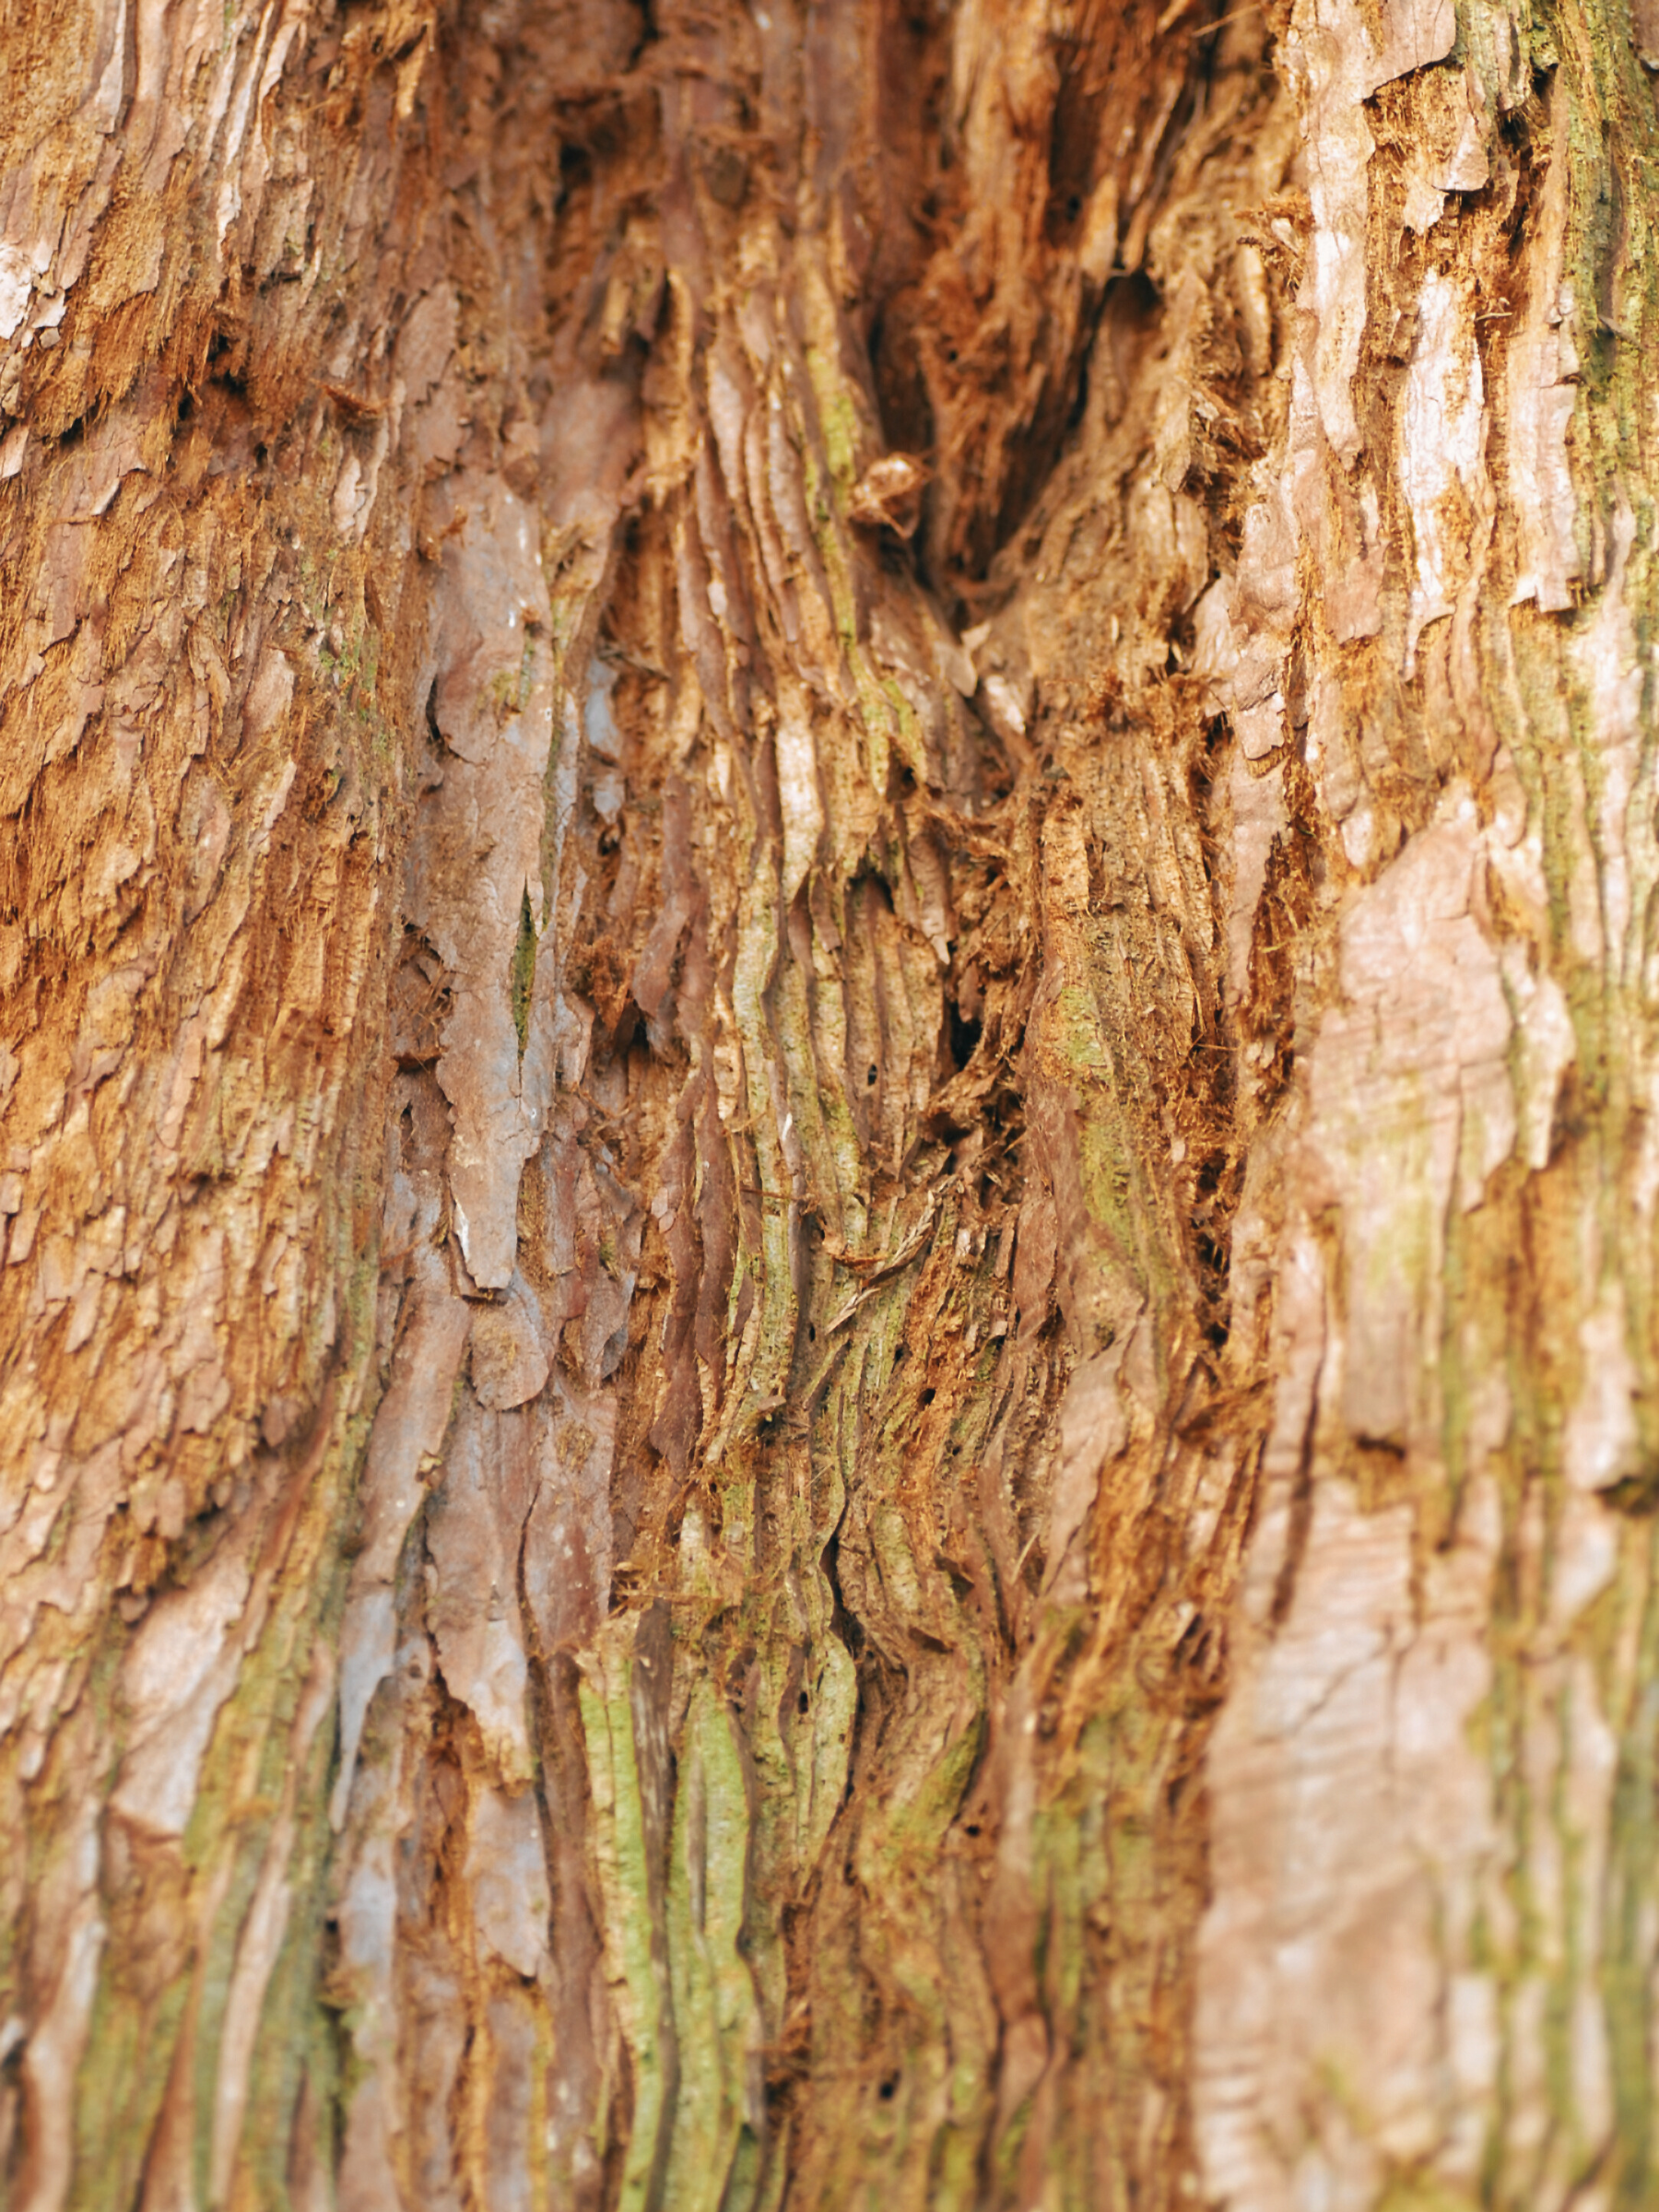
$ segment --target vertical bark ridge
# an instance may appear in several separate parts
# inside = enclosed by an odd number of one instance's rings
[[[405,399],[387,356],[437,194],[424,129],[405,130],[432,25],[402,20],[395,60],[359,35],[312,41],[300,10],[174,18],[121,8],[9,16],[3,270],[5,817],[6,1266],[0,1279],[6,1548],[0,1633],[6,2076],[0,2114],[7,2202],[43,2212],[68,2203],[177,2203],[282,2187],[291,2115],[333,2096],[329,2035],[314,2001],[330,1851],[317,1800],[330,1764],[340,1555],[371,1401],[390,917],[408,750],[407,514],[374,495]]]
[[[1228,2205],[1644,2203],[1652,2194],[1652,1931],[1634,1902],[1652,1885],[1651,1729],[1641,1686],[1651,1660],[1652,1224],[1645,913],[1653,888],[1651,715],[1642,655],[1652,592],[1648,231],[1653,94],[1621,20],[1602,10],[1297,8],[1281,49],[1306,147],[1305,188],[1271,225],[1296,285],[1288,440],[1245,521],[1239,570],[1212,591],[1212,664],[1235,717],[1235,853],[1252,820],[1265,893],[1288,839],[1316,856],[1278,1019],[1294,1010],[1297,1063],[1275,1128],[1255,1149],[1234,1238],[1235,1313],[1249,1279],[1274,1283],[1272,1412],[1229,1700],[1211,1747],[1213,1899],[1199,1945],[1195,2073],[1199,2140],[1208,2187]]]
[[[484,924],[463,918],[483,851],[449,759],[412,836],[413,960],[447,1007],[431,1073],[405,1052],[398,1158],[415,1225],[391,1261],[404,1307],[370,1462],[367,1520],[430,1457],[430,1504],[355,1567],[346,1616],[336,1999],[357,2053],[342,2170],[352,2195],[649,2205],[999,2201],[1177,2194],[1191,2170],[1183,2048],[1203,1850],[1195,1772],[1249,1498],[1252,1367],[1227,1348],[1226,1236],[1245,1142],[1226,1072],[1217,884],[1206,848],[1213,710],[1190,629],[1243,463],[1275,436],[1270,281],[1236,246],[1230,209],[1277,190],[1292,147],[1256,30],[1033,8],[920,29],[868,14],[659,17],[632,66],[569,94],[541,470],[556,736],[516,1046],[541,1147],[461,1146],[512,1086],[451,1046],[476,990],[504,1053],[519,860]],[[441,559],[455,637],[489,628],[488,500],[479,486]],[[435,738],[453,752],[478,677],[435,690]],[[914,71],[903,118],[873,88],[897,49]],[[880,407],[904,415],[930,478],[890,447]],[[524,830],[515,801],[484,865]]]

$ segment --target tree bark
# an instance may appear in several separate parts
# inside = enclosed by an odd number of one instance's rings
[[[1659,18],[1587,0],[975,0],[905,9],[891,0],[18,0],[0,19],[0,2206],[20,2212],[860,2207],[1642,2207],[1654,2197],[1659,1742],[1655,628]]]

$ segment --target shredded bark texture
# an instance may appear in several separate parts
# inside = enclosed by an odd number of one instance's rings
[[[0,18],[0,2196],[6,2212],[670,2212],[1644,2207],[1659,2187],[1656,2094],[1659,957],[1653,700],[1659,404],[1653,27],[1599,0],[14,0]]]

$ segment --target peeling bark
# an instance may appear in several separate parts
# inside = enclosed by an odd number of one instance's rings
[[[1645,2206],[1654,2191],[1655,1479],[1653,607],[1656,521],[1652,26],[1589,1],[962,1],[958,6],[284,0],[251,9],[90,0],[0,26],[0,2202],[20,2212],[599,2207]]]

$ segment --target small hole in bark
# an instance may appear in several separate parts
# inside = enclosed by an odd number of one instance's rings
[[[963,1018],[954,1001],[948,1006],[951,1053],[958,1070],[966,1068],[980,1041],[982,1026],[979,1019]]]
[[[867,1070],[866,1084],[871,1087],[875,1086],[878,1078],[878,1068],[875,1064],[871,1064]]]
[[[1406,1456],[1405,1445],[1396,1438],[1360,1433],[1355,1440],[1360,1450],[1376,1453],[1391,1459],[1403,1462]]]
[[[898,2075],[891,2075],[883,2080],[879,2086],[878,2095],[882,2101],[891,2101],[896,2095],[899,2079]]]
[[[907,1347],[901,1344],[896,1348],[893,1363],[893,1371],[897,1371],[907,1357]]]
[[[935,1388],[929,1387],[923,1390],[920,1395],[920,1405],[924,1407],[930,1406],[935,1400],[936,1394]]]
[[[970,1839],[978,1839],[982,1832],[981,1825],[976,1822],[971,1822],[965,1825],[964,1832]]]
[[[798,1693],[797,1703],[797,1710],[800,1714],[805,1715],[809,1712],[809,1700],[807,1692],[804,1689]]]
[[[809,1343],[816,1343],[817,1333],[815,1324],[808,1324],[807,1334]]]

